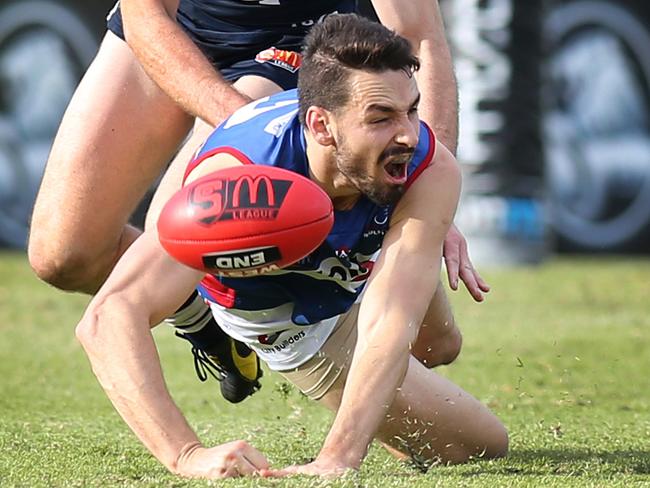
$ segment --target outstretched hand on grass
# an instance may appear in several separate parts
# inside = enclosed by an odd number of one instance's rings
[[[449,286],[454,290],[458,290],[459,278],[463,281],[468,291],[475,301],[480,302],[484,301],[484,293],[490,292],[490,286],[486,283],[472,264],[468,252],[466,239],[454,224],[452,224],[445,238],[443,249],[443,254],[447,271]]]
[[[245,441],[238,440],[210,448],[203,447],[198,443],[188,447],[179,457],[177,461],[176,471],[179,475],[190,478],[204,478],[209,479],[228,478],[244,476],[251,476],[259,474],[261,470],[269,469],[269,463],[263,454]]]

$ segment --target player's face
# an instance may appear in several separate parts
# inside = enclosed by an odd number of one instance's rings
[[[407,178],[407,165],[412,159],[419,135],[419,120],[417,110],[419,94],[414,78],[403,71],[390,71],[379,73],[355,71],[351,78],[351,98],[347,105],[337,113],[336,134],[336,161],[339,172],[345,176],[351,185],[376,203],[383,205],[395,203],[404,192]]]

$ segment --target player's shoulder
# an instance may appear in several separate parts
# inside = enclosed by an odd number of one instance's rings
[[[199,156],[218,147],[232,146],[247,152],[252,149],[256,152],[266,146],[275,146],[281,143],[283,137],[287,131],[291,131],[298,123],[298,103],[295,89],[257,100],[237,110],[227,119],[210,135],[197,155]]]
[[[217,130],[224,131],[228,131],[245,124],[246,130],[254,129],[257,126],[269,132],[268,122],[279,117],[287,117],[297,114],[298,106],[297,90],[293,89],[256,100],[242,107],[236,111],[222,123]]]

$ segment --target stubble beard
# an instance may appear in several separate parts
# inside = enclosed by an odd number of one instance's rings
[[[380,184],[364,171],[365,163],[359,159],[355,159],[351,152],[347,150],[345,139],[339,136],[339,143],[334,153],[336,165],[339,172],[363,195],[374,203],[380,206],[387,206],[397,203],[405,191],[404,185],[398,185]],[[380,159],[376,164],[380,167],[382,163]]]

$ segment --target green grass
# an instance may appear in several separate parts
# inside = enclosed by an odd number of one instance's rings
[[[329,483],[307,478],[274,481],[242,479],[213,482],[179,479],[169,474],[143,448],[113,410],[96,381],[72,332],[88,298],[58,292],[36,281],[21,254],[1,254],[0,265],[0,486],[36,487],[180,486],[271,487],[336,486],[364,487],[497,486],[650,486],[650,261],[646,259],[558,259],[538,268],[495,270],[484,273],[494,288],[486,304],[476,305],[462,292],[451,297],[464,335],[464,349],[458,361],[442,372],[484,401],[502,418],[510,431],[511,451],[506,459],[450,467],[438,466],[423,474],[396,461],[374,446],[359,475]],[[220,400],[216,383],[202,384],[196,379],[187,345],[174,337],[170,330],[160,326],[155,333],[170,391],[206,444],[244,438],[265,452],[275,467],[315,457],[332,416],[291,390],[286,392],[280,377],[266,372],[261,391],[238,407]]]

